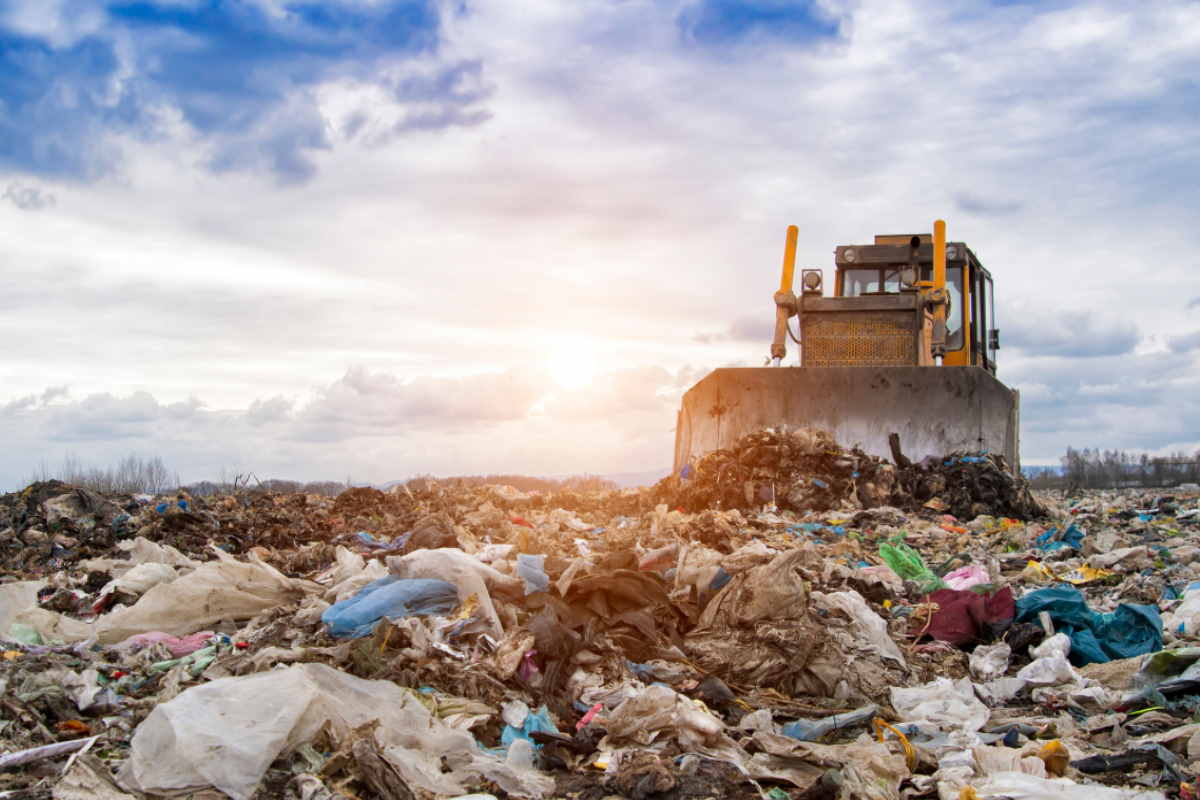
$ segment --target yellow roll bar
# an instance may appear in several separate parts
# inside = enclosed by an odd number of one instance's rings
[[[792,291],[798,234],[798,227],[790,224],[787,229],[783,268],[779,291],[788,292]]]
[[[934,222],[933,245],[933,282],[936,289],[945,289],[946,283],[946,222],[940,219]]]

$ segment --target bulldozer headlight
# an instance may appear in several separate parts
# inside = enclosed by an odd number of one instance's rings
[[[957,247],[953,245],[949,245],[946,249],[946,256],[947,260],[953,260],[957,258],[958,254]]]
[[[843,251],[843,257],[845,261],[852,263],[856,261],[857,255],[856,251],[852,248],[848,248]]]
[[[817,269],[805,269],[802,273],[802,286],[805,293],[819,293],[822,291],[823,277],[823,273]]]

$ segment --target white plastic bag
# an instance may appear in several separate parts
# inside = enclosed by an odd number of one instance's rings
[[[811,596],[817,607],[827,610],[836,610],[848,617],[851,623],[851,629],[860,641],[862,649],[875,652],[881,657],[891,659],[902,667],[906,667],[906,662],[900,650],[888,633],[887,623],[873,611],[862,596],[855,590],[828,593],[813,592]]]
[[[976,647],[969,658],[969,668],[972,675],[977,681],[990,681],[1002,677],[1007,671],[1011,654],[1011,648],[1005,641],[991,645],[981,645]]]
[[[955,681],[942,677],[926,684],[910,688],[895,687],[891,689],[891,701],[898,715],[906,722],[922,722],[930,726],[947,732],[958,731],[976,733],[985,725],[990,715],[988,708],[976,698],[971,682],[966,678]]]
[[[112,580],[101,589],[100,595],[104,596],[116,591],[134,595],[139,597],[155,586],[164,583],[168,583],[178,578],[174,567],[166,564],[153,562],[146,562],[134,566],[119,577]]]
[[[37,605],[37,595],[40,589],[45,585],[45,581],[22,581],[0,585],[0,637],[7,635],[12,624],[21,613]]]
[[[1070,683],[1078,683],[1081,679],[1069,662],[1067,657],[1070,651],[1070,639],[1065,634],[1057,633],[1029,651],[1036,659],[1018,671],[1016,677],[1031,686],[1054,686]]]
[[[223,620],[245,620],[265,611],[291,602],[320,589],[319,585],[285,576],[252,553],[245,563],[214,547],[219,560],[205,563],[192,572],[169,583],[155,586],[145,593],[134,605],[111,612],[90,624],[37,607],[27,609],[12,620],[32,626],[46,641],[78,642],[94,637],[102,644],[116,644],[136,634],[157,631],[183,636],[208,628]]]
[[[380,722],[373,735],[384,757],[412,787],[440,796],[460,795],[481,776],[494,781],[511,794],[538,798],[553,788],[552,778],[483,753],[470,733],[451,729],[428,711],[412,693],[388,681],[361,679],[322,664],[309,663],[246,676],[225,678],[187,689],[172,701],[158,705],[133,733],[130,756],[117,778],[124,789],[156,794],[175,793],[213,786],[236,800],[249,800],[267,769],[276,758],[311,740],[327,722],[338,740],[368,722]]]
[[[1170,632],[1179,635],[1194,636],[1200,628],[1200,586],[1190,587],[1185,593],[1181,604],[1170,612],[1163,616],[1163,628],[1165,632]]]
[[[223,620],[245,620],[265,611],[289,603],[321,588],[307,581],[289,578],[251,553],[248,561],[242,562],[214,546],[218,561],[204,563],[193,572],[170,583],[153,587],[132,606],[105,615],[97,621],[95,629],[98,640],[104,644],[116,644],[135,634],[156,631],[183,636],[208,628]]]
[[[479,608],[492,636],[498,638],[503,637],[504,631],[491,598],[491,591],[503,591],[514,597],[523,596],[523,581],[504,574],[456,548],[421,549],[404,556],[387,558],[387,568],[391,574],[401,578],[430,578],[444,580],[456,585],[460,602],[465,602],[471,595],[475,595],[479,603]]]
[[[1019,772],[999,772],[982,779],[969,781],[980,800],[1165,800],[1165,795],[1157,791],[1140,791],[1132,789],[1111,788],[1095,784],[1079,784],[1064,778],[1056,779],[1042,778]]]

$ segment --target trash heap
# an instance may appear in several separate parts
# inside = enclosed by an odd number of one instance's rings
[[[886,507],[913,510],[924,505],[965,519],[986,514],[1026,518],[1045,515],[1023,478],[1013,475],[1002,455],[958,453],[913,463],[897,451],[895,464],[865,453],[860,448],[843,449],[824,431],[813,429],[765,429],[744,435],[732,447],[711,452],[655,487],[667,505],[693,511],[709,508],[750,508],[768,504],[796,511]]]
[[[898,466],[842,449],[821,433],[764,431],[656,488],[610,493],[530,493],[425,479],[384,491],[354,488],[336,498],[246,490],[228,496],[105,496],[51,481],[0,498],[0,796],[67,799],[173,796],[249,798],[715,798],[1194,798],[1200,746],[1200,492],[1163,490],[1031,495],[1021,482],[995,478],[1002,461],[969,455]]]

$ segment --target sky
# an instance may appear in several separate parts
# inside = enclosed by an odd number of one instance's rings
[[[831,269],[835,245],[869,242],[875,233],[926,232],[943,217],[951,240],[967,242],[996,278],[1000,379],[1022,392],[1022,462],[1055,464],[1068,445],[1158,453],[1200,450],[1200,4],[1187,0],[941,0],[140,0],[0,0],[0,489],[21,487],[35,471],[70,460],[104,467],[129,454],[160,457],[186,481],[232,475],[380,483],[419,474],[599,474],[669,469],[680,393],[715,366],[760,366],[767,356],[786,225],[799,226],[798,266]]]

